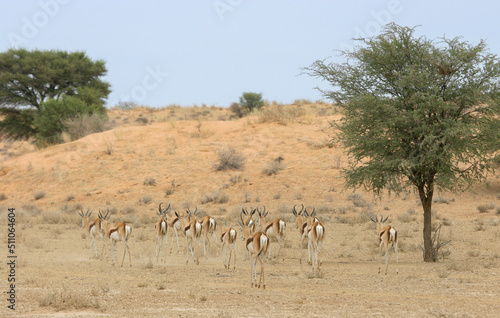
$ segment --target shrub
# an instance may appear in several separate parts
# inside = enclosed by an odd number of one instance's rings
[[[414,221],[414,217],[412,213],[407,211],[407,212],[403,214],[398,216],[398,220],[403,223],[408,223]]]
[[[299,107],[293,106],[275,105],[265,106],[260,115],[259,118],[261,122],[276,122],[282,125],[286,125],[293,122],[296,118],[305,116],[305,111]]]
[[[43,106],[39,112],[34,116],[33,125],[37,131],[37,140],[42,142],[55,143],[62,141],[61,134],[65,128],[65,122],[67,119],[77,117],[84,114],[91,114],[95,113],[104,115],[105,109],[98,105],[90,105],[81,99],[73,96],[63,96],[61,99],[57,100],[52,99],[43,104]]]
[[[141,199],[139,201],[140,203],[148,205],[146,204],[148,204],[152,202],[153,200],[153,198],[151,196],[147,195],[146,195]]]
[[[493,203],[489,204],[485,204],[477,206],[478,211],[481,213],[489,212],[487,211],[495,208],[495,204]]]
[[[230,169],[237,170],[242,170],[244,166],[245,159],[241,152],[237,151],[232,147],[224,147],[217,152],[218,161],[215,165],[215,169],[218,171],[222,171]]]
[[[135,214],[136,210],[134,207],[126,207],[123,211],[123,213],[128,215],[129,214]]]
[[[216,203],[224,203],[228,202],[229,198],[228,195],[224,194],[219,190],[210,194],[204,195],[201,199],[201,204],[203,204],[211,202]]]
[[[436,196],[435,198],[434,196],[433,202],[436,203],[440,203],[449,204],[449,200],[440,196]]]
[[[120,101],[117,106],[121,109],[124,110],[128,110],[139,107],[138,106],[137,103],[136,103],[132,101]]]
[[[39,192],[35,192],[34,195],[35,200],[38,200],[44,198],[46,194],[45,193],[44,191],[37,191]]]
[[[234,102],[230,105],[229,109],[236,117],[241,118],[243,117],[243,114],[242,109],[238,103]]]
[[[250,113],[255,109],[259,109],[263,107],[264,106],[264,102],[262,99],[262,94],[255,93],[249,92],[244,92],[240,98],[239,97],[241,107],[245,110],[246,113]]]
[[[440,237],[440,233],[442,225],[443,224],[441,224],[431,231],[433,231],[433,232],[431,240],[432,244],[431,252],[433,261],[436,262],[441,258],[444,262],[444,260],[451,252],[448,250],[444,250],[445,246],[451,243],[451,241],[449,240],[442,240]],[[425,253],[425,251],[423,247],[421,247],[423,252]]]
[[[105,131],[111,129],[109,122],[104,118],[96,114],[80,114],[72,118],[67,119],[63,121],[64,128],[64,132],[68,134],[72,140],[76,140],[84,137],[91,134]]]
[[[270,176],[277,173],[285,168],[285,165],[279,161],[274,160],[274,161],[268,163],[262,170],[263,174]]]
[[[143,184],[149,186],[156,186],[156,180],[154,178],[150,177],[149,177],[144,180]]]
[[[371,205],[362,197],[364,196],[360,193],[356,192],[357,193],[353,193],[346,195],[347,199],[353,202],[354,206],[359,207],[368,207]]]

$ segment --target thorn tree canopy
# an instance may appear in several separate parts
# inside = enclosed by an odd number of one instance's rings
[[[37,133],[37,129],[33,125],[33,120],[37,113],[42,110],[44,103],[50,100],[58,100],[63,96],[72,96],[80,99],[90,106],[92,104],[94,109],[99,108],[101,113],[105,113],[104,102],[110,92],[110,85],[99,78],[107,74],[104,61],[93,61],[86,56],[84,52],[46,51],[19,49],[11,49],[6,52],[0,53],[0,114],[4,116],[0,122],[0,131],[13,138],[22,138],[31,136]]]

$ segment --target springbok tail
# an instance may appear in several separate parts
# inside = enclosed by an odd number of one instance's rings
[[[397,231],[393,228],[391,226],[390,232],[389,230],[391,241],[394,243],[392,244],[397,244]]]
[[[318,224],[318,226],[316,228],[317,235],[318,239],[318,241],[322,240],[324,235],[324,230],[323,226],[322,226]]]
[[[132,231],[132,229],[130,225],[126,225],[125,228],[125,240],[127,241]]]
[[[286,223],[284,221],[280,220],[279,225],[279,231],[280,231],[279,235],[282,237],[283,237],[285,229],[286,229]]]
[[[261,256],[261,254],[266,252],[268,248],[269,241],[267,236],[265,235],[261,235],[260,240],[260,249],[258,255],[259,256]]]
[[[232,243],[235,241],[236,241],[236,231],[233,229],[231,229],[229,233],[230,237],[229,238],[229,242]]]

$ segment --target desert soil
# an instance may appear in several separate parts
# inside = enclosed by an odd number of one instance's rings
[[[0,207],[4,213],[0,223],[3,240],[0,267],[3,291],[8,291],[7,208],[16,208],[16,311],[10,311],[4,293],[0,314],[24,317],[319,317],[498,317],[500,313],[500,182],[495,174],[473,188],[473,192],[457,193],[438,192],[433,207],[434,225],[442,224],[440,241],[448,241],[437,263],[424,263],[422,255],[422,210],[414,193],[376,197],[361,190],[344,190],[341,173],[350,161],[341,145],[328,144],[332,133],[329,122],[339,120],[339,115],[318,116],[316,110],[309,110],[298,117],[277,122],[256,116],[233,120],[222,109],[187,109],[111,111],[110,117],[117,124],[112,130],[37,151],[28,144],[4,142],[0,170]],[[154,225],[159,202],[170,203],[177,212],[195,208],[238,230],[236,269],[225,270],[222,257],[213,241],[207,257],[201,256],[199,265],[186,262],[185,237],[180,235],[180,252],[174,244],[172,252],[156,261]],[[250,269],[237,222],[241,207],[267,207],[272,218],[283,218],[287,223],[285,246],[282,256],[276,257],[277,242],[271,243],[272,258],[265,261],[265,289],[250,287]],[[133,229],[129,242],[132,258],[131,267],[127,256],[122,268],[123,242],[116,245],[116,265],[112,266],[108,242],[102,260],[92,254],[90,236],[81,226],[80,209],[105,210],[112,210],[111,222],[126,221]],[[321,272],[314,272],[306,261],[307,249],[300,263],[299,235],[291,209],[300,204],[315,208],[326,230],[321,256]],[[399,265],[392,250],[387,275],[378,273],[379,253],[375,226],[367,217],[375,212],[390,216],[388,222],[399,231]],[[230,147],[245,158],[245,166],[239,170],[215,171],[219,153]],[[264,173],[280,155],[283,169],[271,175]],[[146,125],[133,121],[138,117],[149,118]],[[202,116],[215,111],[219,112],[216,118],[209,119]],[[97,249],[100,254],[104,244],[97,238]],[[201,113],[198,118],[189,117],[186,112]]]

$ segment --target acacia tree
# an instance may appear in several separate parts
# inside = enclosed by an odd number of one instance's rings
[[[346,61],[339,63],[327,63],[325,59],[317,61],[305,69],[308,74],[325,80],[335,88],[328,90],[321,90],[325,96],[331,99],[340,106],[344,115],[339,124],[331,124],[339,130],[334,140],[343,143],[349,156],[353,159],[349,167],[343,170],[347,187],[352,188],[362,187],[377,194],[385,190],[396,193],[413,189],[418,193],[423,208],[424,222],[423,230],[424,250],[424,262],[434,261],[431,227],[431,209],[433,196],[436,189],[449,190],[454,192],[466,190],[474,184],[485,180],[486,175],[494,170],[494,153],[499,149],[500,131],[499,83],[500,65],[498,57],[488,51],[483,40],[475,46],[458,38],[433,40],[415,36],[415,28],[403,27],[393,24],[387,24],[380,35],[370,38],[358,39],[362,44],[353,50],[340,52]]]
[[[106,69],[103,61],[94,61],[87,57],[84,52],[46,51],[19,49],[11,49],[6,52],[0,54],[0,114],[4,117],[0,124],[0,131],[14,138],[22,138],[31,136],[37,133],[37,129],[33,124],[34,120],[38,113],[44,111],[44,104],[50,100],[58,100],[65,96],[75,97],[99,113],[105,113],[104,102],[110,92],[108,83],[101,80],[100,77],[106,75]]]

